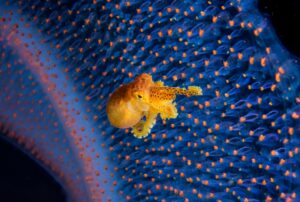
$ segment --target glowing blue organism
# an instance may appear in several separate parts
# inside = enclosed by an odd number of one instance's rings
[[[22,136],[17,132],[12,137],[31,145],[28,149],[46,165],[55,165],[56,174],[74,201],[124,200],[133,201],[299,201],[299,148],[300,144],[299,129],[299,62],[280,45],[270,24],[257,10],[256,1],[244,0],[213,0],[207,1],[157,0],[153,1],[133,0],[113,1],[109,0],[79,1],[12,1],[2,8],[6,11],[0,23],[1,63],[0,107],[0,116],[8,120],[12,131],[19,127],[28,132]],[[158,119],[163,124],[157,124],[145,139],[138,139],[128,134],[129,130],[122,130],[112,127],[107,118],[105,110],[109,96],[114,90],[142,73],[152,74],[154,81],[162,80],[166,86],[201,86],[204,95],[189,98],[177,96],[178,118],[166,121]],[[22,106],[32,111],[37,120],[42,117],[42,121],[31,122]],[[23,86],[29,92],[39,93],[39,98],[24,95],[22,91]],[[56,139],[50,138],[53,130],[62,134]],[[10,85],[17,76],[21,86]],[[5,31],[9,27],[13,28],[17,33]],[[25,120],[33,124],[22,124]],[[61,150],[69,152],[61,155]],[[49,155],[48,151],[53,151],[53,156]],[[42,68],[46,60],[48,65]],[[38,142],[39,147],[31,142]],[[30,57],[24,53],[32,53]],[[45,135],[45,127],[49,129]]]

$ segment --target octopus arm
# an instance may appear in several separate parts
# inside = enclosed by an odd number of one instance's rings
[[[164,120],[166,120],[168,118],[176,118],[178,116],[177,109],[175,103],[168,103],[170,104],[166,104],[164,105],[158,106],[160,114],[160,117]]]
[[[149,111],[145,112],[146,116],[145,115],[145,120],[140,120],[137,124],[133,126],[132,132],[134,136],[138,138],[142,138],[146,136],[150,133],[151,128],[153,127],[156,122],[156,118],[158,114],[158,111],[155,109],[151,107]]]
[[[193,95],[202,95],[202,90],[200,87],[194,86],[189,86],[188,89],[181,88],[175,87],[159,86],[155,86],[150,88],[150,96],[153,98],[157,98],[163,100],[174,100],[176,97],[176,95],[195,96]]]

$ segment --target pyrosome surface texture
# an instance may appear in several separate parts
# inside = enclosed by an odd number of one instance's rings
[[[28,154],[47,169],[65,189],[69,201],[80,202],[117,201],[224,201],[252,201],[300,201],[300,166],[299,162],[300,132],[299,122],[300,110],[300,74],[298,61],[280,44],[269,21],[258,12],[256,1],[244,0],[104,0],[59,0],[55,1],[47,0],[0,0],[0,129],[6,134],[4,138],[16,143]],[[177,117],[166,121],[157,116],[155,125],[148,136],[142,139],[135,138],[128,129],[119,129],[110,125],[105,109],[110,95],[123,84],[129,83],[144,72],[151,75],[154,81],[163,81],[164,85],[185,88],[198,85],[202,90],[202,96],[189,97],[178,95],[176,99]]]

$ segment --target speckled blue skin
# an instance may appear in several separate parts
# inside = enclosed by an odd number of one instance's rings
[[[70,201],[97,201],[102,200],[157,201],[274,201],[299,200],[299,148],[300,144],[299,113],[299,66],[297,60],[281,46],[267,19],[263,18],[257,10],[255,2],[249,0],[213,1],[118,1],[113,3],[109,1],[62,1],[51,3],[42,0],[10,5],[2,8],[13,11],[31,24],[30,29],[20,22],[18,29],[33,33],[31,40],[36,41],[36,50],[44,52],[51,51],[51,58],[43,54],[38,60],[56,64],[54,71],[59,79],[52,79],[57,89],[68,93],[60,98],[70,103],[61,109],[52,90],[47,91],[47,83],[40,77],[41,73],[26,63],[14,65],[18,57],[26,60],[18,43],[10,43],[7,31],[0,30],[2,38],[0,42],[2,55],[0,78],[0,102],[2,127],[15,132],[14,138],[20,141],[20,136],[31,146],[24,150],[32,152],[45,166],[54,165],[54,174],[68,190]],[[162,80],[169,86],[201,86],[204,96],[191,98],[177,97],[179,116],[163,123],[159,118],[149,137],[141,140],[135,138],[128,131],[115,128],[109,125],[105,111],[108,95],[122,84],[132,81],[134,77],[144,72],[150,73],[155,81]],[[71,110],[74,105],[80,114],[80,118],[75,113],[65,118],[61,110],[66,108]],[[28,101],[26,107],[34,109],[29,117],[18,103]],[[70,116],[83,126],[84,130],[77,125],[67,125]],[[49,144],[52,132],[57,132],[59,141]],[[103,190],[99,196],[93,192],[99,185]],[[30,74],[37,83],[34,88],[28,78]],[[0,23],[12,25],[17,19]],[[39,99],[44,101],[39,104],[29,104]],[[65,179],[76,182],[73,188]],[[29,40],[26,34],[20,41]],[[68,77],[66,87],[61,84]],[[41,112],[46,114],[42,120],[40,116]],[[41,45],[39,39],[46,40]],[[8,95],[17,99],[7,99]],[[39,136],[43,132],[47,138]],[[67,154],[60,151],[71,150]],[[34,89],[37,93],[30,96]],[[22,130],[30,132],[20,134]],[[25,70],[19,75],[18,70]],[[51,150],[54,156],[48,155]],[[100,171],[100,177],[95,171]]]

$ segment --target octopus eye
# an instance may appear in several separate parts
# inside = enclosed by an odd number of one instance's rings
[[[141,100],[143,97],[142,93],[140,92],[136,92],[133,94],[134,98]]]

